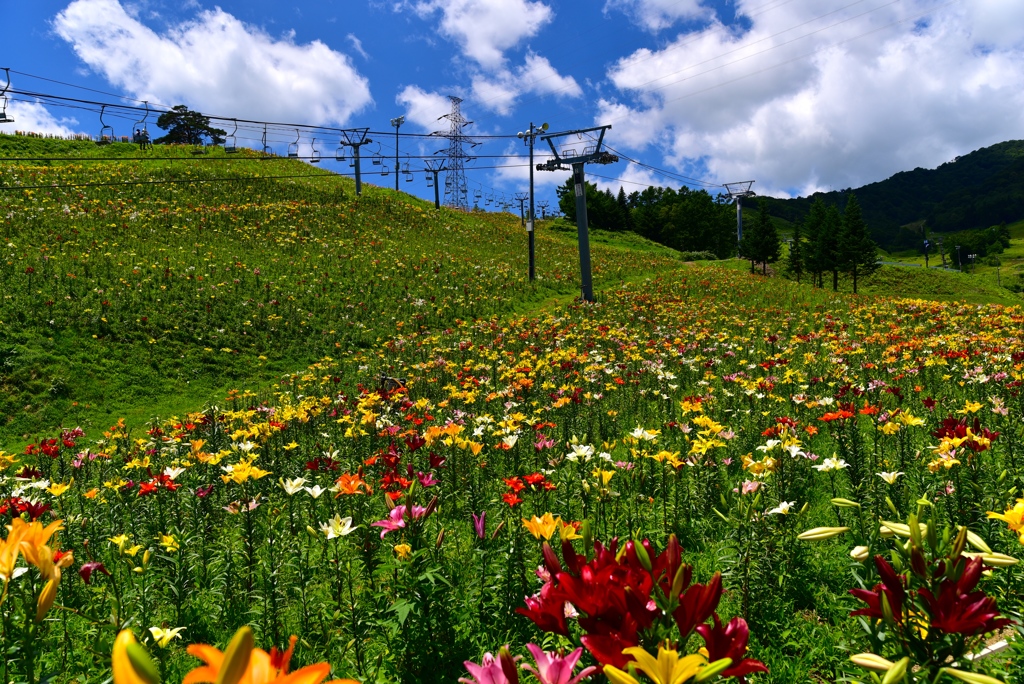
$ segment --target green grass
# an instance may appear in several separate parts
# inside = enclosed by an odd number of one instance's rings
[[[439,210],[418,198],[365,184],[362,198],[355,198],[353,181],[291,159],[261,160],[248,150],[229,157],[219,147],[197,156],[188,147],[158,147],[143,156],[134,145],[47,140],[0,135],[0,158],[61,157],[66,161],[0,160],[0,186],[108,184],[0,192],[0,393],[0,449],[19,445],[59,426],[105,429],[118,416],[143,421],[222,401],[226,390],[268,388],[283,374],[303,368],[321,358],[367,348],[400,330],[446,328],[458,320],[522,312],[578,294],[578,258],[574,237],[540,225],[537,236],[537,282],[527,281],[526,236],[516,215]],[[593,272],[597,289],[679,265],[674,252],[638,237],[594,233]],[[624,249],[640,258],[621,259]]]

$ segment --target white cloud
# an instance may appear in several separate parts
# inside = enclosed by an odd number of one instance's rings
[[[345,37],[352,45],[354,50],[364,59],[369,59],[370,57],[363,47],[362,42],[354,33],[350,33]]]
[[[607,0],[604,10],[608,12],[612,10],[618,10],[622,11],[632,18],[635,23],[648,30],[654,32],[668,28],[678,20],[685,19],[705,18],[713,14],[710,9],[702,6],[700,0]]]
[[[636,150],[655,145],[665,150],[663,162],[682,169],[698,160],[720,181],[759,179],[758,191],[779,193],[860,186],[904,169],[936,165],[971,150],[1021,135],[1024,113],[1024,20],[992,22],[991,18],[1024,15],[1019,0],[978,0],[986,8],[946,6],[939,0],[914,0],[875,7],[842,8],[847,0],[803,0],[752,16],[750,31],[735,34],[714,23],[702,31],[679,36],[662,50],[641,50],[613,65],[607,75],[620,92],[619,98],[599,101],[598,122],[615,124],[613,140]],[[748,12],[755,0],[740,0],[737,12]]]
[[[83,132],[77,120],[73,118],[57,118],[47,110],[45,106],[37,102],[10,101],[6,109],[7,114],[15,119],[13,123],[4,125],[0,131],[7,133],[12,133],[16,130],[21,131],[62,136],[69,136],[75,133]]]
[[[500,165],[491,176],[496,184],[513,187],[512,192],[529,189],[529,159],[528,150],[523,142],[517,140],[507,145],[502,154],[510,156],[503,159],[494,160],[496,165]],[[534,182],[535,188],[556,187],[562,184],[570,174],[569,170],[552,172],[544,171],[534,170]],[[552,156],[547,145],[538,140],[535,145],[534,164],[542,163]]]
[[[405,115],[407,120],[419,126],[429,133],[446,128],[438,119],[451,111],[451,102],[447,97],[434,92],[428,92],[415,85],[408,85],[396,97],[396,102],[406,108]]]
[[[465,54],[486,69],[498,69],[505,63],[504,51],[515,46],[525,38],[534,36],[554,16],[551,8],[539,1],[525,0],[424,0],[412,6],[421,17],[428,17],[439,11],[442,15],[440,29],[443,34],[460,44]]]
[[[259,28],[246,24],[219,8],[198,13],[195,19],[170,28],[160,35],[134,18],[118,0],[75,0],[54,19],[55,32],[70,44],[81,59],[110,82],[139,98],[170,105],[184,103],[195,109],[217,115],[276,120],[296,120],[316,124],[343,123],[372,102],[367,79],[358,73],[347,56],[318,41],[297,45],[291,33],[277,40]]]
[[[491,74],[476,73],[472,79],[472,89],[474,101],[486,108],[504,115],[509,114],[514,106],[518,97],[528,94],[544,95],[551,94],[560,97],[579,97],[583,95],[583,91],[573,77],[560,75],[545,57],[529,52],[523,65],[513,70],[503,69]]]

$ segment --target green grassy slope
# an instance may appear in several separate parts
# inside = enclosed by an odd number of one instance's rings
[[[578,292],[578,258],[573,241],[541,229],[537,235],[537,283],[526,280],[526,235],[513,215],[442,211],[408,195],[370,186],[356,199],[353,181],[294,160],[261,161],[248,152],[229,157],[219,150],[195,157],[189,148],[155,148],[142,162],[137,147],[0,136],[0,186],[25,188],[0,194],[0,447],[59,426],[105,427],[122,415],[136,423],[218,401],[228,388],[255,389],[322,357],[372,345],[399,330],[445,328],[458,319],[498,315]],[[599,288],[679,264],[668,249],[645,248],[622,260],[622,246],[594,241],[594,282]]]

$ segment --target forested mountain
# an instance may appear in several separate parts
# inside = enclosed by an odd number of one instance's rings
[[[1000,143],[957,158],[934,169],[919,168],[898,173],[883,181],[869,184],[854,190],[863,208],[863,216],[875,240],[887,249],[918,247],[927,233],[946,233],[983,228],[1024,219],[1024,141],[1018,140]],[[844,209],[849,189],[792,199],[772,201],[770,208],[772,215],[794,222],[803,221],[816,197]],[[743,204],[756,209],[757,203],[754,199]]]

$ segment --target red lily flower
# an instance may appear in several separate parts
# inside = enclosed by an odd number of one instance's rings
[[[722,672],[721,677],[735,677],[742,678],[749,674],[757,672],[768,672],[767,667],[759,661],[753,659],[745,658],[749,636],[749,629],[744,619],[740,617],[735,617],[723,628],[718,616],[714,615],[714,627],[704,624],[697,626],[696,631],[703,637],[708,653],[708,661],[713,662],[726,657],[732,659],[732,666]]]

